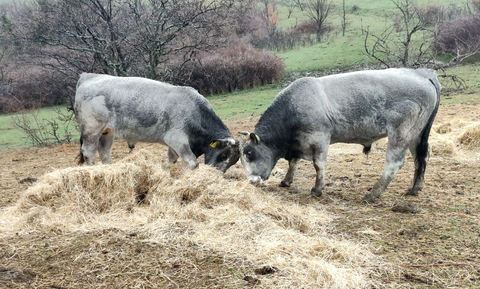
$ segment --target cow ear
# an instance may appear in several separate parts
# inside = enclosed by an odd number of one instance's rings
[[[216,140],[215,140],[210,143],[210,147],[215,148],[220,144],[220,141]]]
[[[215,148],[221,148],[219,149],[226,147],[226,146],[235,147],[238,145],[238,141],[232,138],[227,138],[229,139],[225,139],[215,140],[210,143],[210,147]]]
[[[254,133],[250,133],[249,138],[256,144],[258,144],[260,140],[260,138]]]

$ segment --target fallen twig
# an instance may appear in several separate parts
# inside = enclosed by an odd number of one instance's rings
[[[403,267],[429,267],[446,266],[468,266],[471,264],[465,263],[436,263],[432,264],[421,265],[409,264],[402,264]]]

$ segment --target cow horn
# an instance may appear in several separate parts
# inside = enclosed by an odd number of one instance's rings
[[[242,131],[238,132],[238,133],[244,136],[245,140],[250,140],[250,133],[247,131]]]
[[[228,145],[231,146],[236,146],[237,142],[236,143],[235,139],[231,138],[229,139],[228,140]]]

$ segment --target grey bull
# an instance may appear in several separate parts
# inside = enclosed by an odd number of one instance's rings
[[[117,77],[106,75],[82,73],[77,84],[75,100],[75,112],[81,133],[81,142],[80,163],[94,164],[97,149],[103,163],[111,163],[111,149],[114,137],[125,138],[130,145],[139,142],[161,143],[168,146],[168,158],[170,162],[175,162],[180,157],[192,170],[198,166],[197,158],[205,153],[205,163],[213,166],[224,172],[239,160],[239,145],[226,126],[214,112],[208,101],[193,88],[172,85],[148,79],[135,77]]]
[[[415,160],[415,170],[412,188],[406,192],[410,195],[418,195],[424,184],[424,176],[428,154],[428,138],[439,104],[441,86],[434,71],[426,69],[386,69],[354,72],[317,78],[300,78],[279,93],[257,123],[253,133],[239,132],[246,136],[240,144],[241,159],[249,181],[260,182],[267,179],[278,160],[284,158],[289,161],[289,169],[280,186],[288,187],[292,183],[296,167],[300,159],[311,160],[316,171],[315,185],[311,191],[312,195],[321,196],[325,184],[324,175],[329,145],[336,143],[354,143],[363,145],[366,155],[370,150],[372,143],[384,137],[388,137],[388,144],[383,175],[374,185],[370,193],[364,197],[364,201],[375,201],[384,191],[404,163],[406,151],[409,149]]]

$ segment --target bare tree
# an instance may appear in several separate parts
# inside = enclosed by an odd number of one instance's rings
[[[228,13],[233,1],[218,1],[190,0],[186,1],[158,0],[148,0],[147,2],[139,0],[129,0],[129,8],[134,20],[132,24],[137,32],[136,36],[127,41],[143,59],[146,69],[144,75],[149,78],[156,79],[163,73],[164,65],[173,61],[181,68],[176,71],[181,72],[183,66],[194,58],[197,52],[213,50],[226,41],[226,32],[229,28]],[[171,79],[177,77],[169,75]]]
[[[405,67],[414,65],[425,62],[431,46],[431,36],[433,33],[433,20],[417,6],[415,0],[391,0],[395,6],[397,13],[388,17],[394,20],[392,24],[384,29],[380,34],[376,34],[367,29],[365,39],[364,47],[366,52],[369,56],[387,66],[393,62],[399,62]],[[419,43],[413,44],[413,35],[418,34]],[[427,30],[430,26],[431,30]]]
[[[342,36],[345,36],[346,29],[347,25],[349,25],[350,24],[347,18],[346,0],[343,0],[342,2],[341,19]]]
[[[221,42],[225,35],[224,31],[230,27],[226,23],[228,16],[227,12],[234,0],[143,0],[36,0],[33,6],[25,3],[24,10],[31,14],[31,18],[14,27],[25,27],[28,31],[25,35],[25,46],[30,46],[30,54],[36,54],[44,66],[73,76],[80,71],[98,72],[115,75],[139,75],[151,78],[159,78],[161,65],[174,59],[181,64],[195,56],[195,51],[206,50]],[[12,35],[16,38],[23,32],[16,29]]]
[[[297,1],[291,0],[281,0],[280,3],[287,9],[288,13],[287,18],[290,18],[295,8],[299,6],[298,5]]]
[[[304,0],[293,0],[298,8],[302,11],[304,11]]]
[[[321,41],[321,39],[325,23],[333,9],[333,0],[304,0],[304,11],[307,17],[315,23],[316,27],[316,33],[317,41]]]
[[[410,47],[412,40],[412,35],[421,30],[425,28],[428,23],[424,17],[423,18],[414,0],[392,0],[392,1],[400,12],[401,12],[401,16],[398,24],[400,32],[403,32],[403,55],[400,60],[401,60],[403,66],[408,66],[410,58]]]

